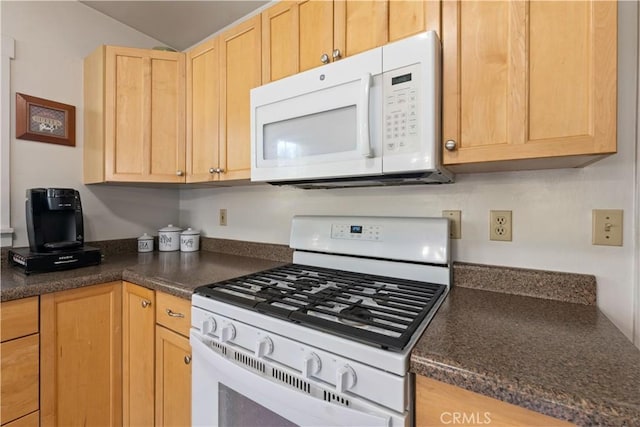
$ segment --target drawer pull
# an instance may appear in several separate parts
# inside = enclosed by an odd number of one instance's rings
[[[166,311],[167,315],[171,316],[169,317],[184,318],[185,316],[185,315],[181,313],[172,311],[171,309],[167,308]]]
[[[191,357],[192,356],[188,355],[184,357],[184,363],[188,365],[189,365],[191,361]]]
[[[146,308],[151,305],[151,301],[147,300],[142,300],[141,303],[142,308]]]

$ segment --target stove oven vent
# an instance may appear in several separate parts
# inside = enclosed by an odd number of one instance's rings
[[[227,356],[227,347],[218,343],[214,341],[211,341],[210,344],[212,348],[223,355]]]
[[[333,393],[329,392],[325,390],[324,393],[323,399],[328,402],[333,402],[346,406],[350,406],[350,401]]]
[[[264,374],[266,370],[264,363],[261,362],[249,356],[243,354],[239,352],[235,352],[234,359],[239,362],[247,366]]]
[[[307,393],[311,393],[311,389],[310,384],[305,381],[299,379],[295,377],[281,371],[273,367],[272,373],[272,377],[279,381],[284,383],[299,390]]]

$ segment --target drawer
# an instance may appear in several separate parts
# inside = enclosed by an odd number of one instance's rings
[[[5,302],[0,304],[0,323],[1,327],[0,332],[2,342],[36,333],[38,332],[39,317],[38,310],[38,296]]]
[[[39,409],[39,333],[0,344],[1,359],[0,364],[0,400],[1,404],[0,417],[0,423],[7,423]]]
[[[191,304],[190,300],[183,299],[160,292],[156,292],[156,322],[161,325],[178,333],[188,337],[191,324]]]

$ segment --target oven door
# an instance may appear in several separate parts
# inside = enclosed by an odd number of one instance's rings
[[[406,417],[399,417],[381,408],[374,413],[344,406],[326,401],[290,387],[275,382],[262,375],[229,360],[227,356],[233,351],[233,359],[244,360],[246,364],[248,358],[241,353],[221,345],[209,338],[192,331],[191,335],[192,355],[192,422],[194,426],[259,426],[263,427],[308,426],[373,426],[387,427],[407,424]],[[308,391],[312,386],[303,386],[291,375],[291,382]],[[247,363],[260,368],[269,363],[252,361]]]
[[[382,50],[378,48],[326,66],[311,70],[251,90],[252,181],[278,181],[382,174],[382,101]]]

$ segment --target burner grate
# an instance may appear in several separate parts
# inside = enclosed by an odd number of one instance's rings
[[[293,264],[284,266],[197,288],[196,293],[215,299],[331,333],[351,339],[386,348],[397,350],[403,349],[410,340],[413,334],[446,290],[444,285]]]

